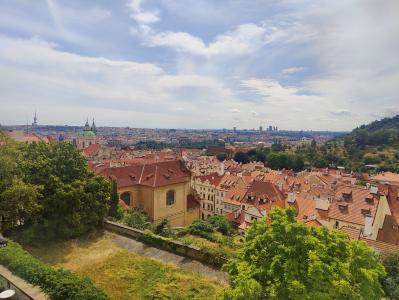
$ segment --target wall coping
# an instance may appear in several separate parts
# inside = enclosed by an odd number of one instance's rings
[[[17,276],[13,274],[6,268],[2,265],[0,263],[0,276],[7,280],[9,282],[25,295],[34,300],[44,300],[49,299],[47,296],[39,287],[31,285],[24,280]]]

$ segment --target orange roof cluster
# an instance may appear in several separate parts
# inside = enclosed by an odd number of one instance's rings
[[[354,186],[345,186],[338,189],[335,194],[334,201],[330,206],[328,217],[334,219],[347,222],[364,226],[365,224],[365,216],[369,216],[374,217],[375,215],[379,200],[379,195],[370,193],[368,189],[364,187]]]

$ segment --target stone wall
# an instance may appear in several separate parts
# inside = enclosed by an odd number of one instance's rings
[[[205,252],[198,248],[190,245],[186,245],[178,241],[171,240],[158,236],[151,234],[146,234],[146,232],[121,224],[115,222],[109,221],[105,221],[105,228],[110,231],[138,240],[146,244],[180,255],[202,262],[215,267],[220,267],[227,262],[227,259],[223,257],[213,255],[213,254]]]
[[[49,299],[39,288],[32,285],[28,283],[22,279],[18,277],[13,274],[7,269],[4,266],[0,265],[0,289],[13,289],[16,293],[12,299],[19,300],[45,300]]]

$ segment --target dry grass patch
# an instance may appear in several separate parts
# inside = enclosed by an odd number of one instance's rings
[[[60,243],[55,243],[49,246],[28,249],[33,255],[50,264],[73,271],[79,275],[89,277],[95,285],[102,289],[113,299],[123,300],[134,299],[216,299],[221,296],[223,287],[220,283],[213,282],[195,273],[185,271],[173,265],[163,263],[128,251],[121,248],[114,243],[111,236],[106,233],[98,232],[79,239]]]

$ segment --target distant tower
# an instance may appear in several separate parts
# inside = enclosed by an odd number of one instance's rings
[[[233,127],[233,131],[235,134],[236,130],[236,127]]]
[[[32,127],[36,127],[37,125],[37,118],[36,109],[35,111],[34,118],[34,122],[32,123]]]
[[[91,132],[92,130],[96,135],[97,133],[96,124],[95,126],[94,117],[93,120],[91,128]]]
[[[263,127],[261,126],[259,126],[259,131],[262,132],[263,131]]]

